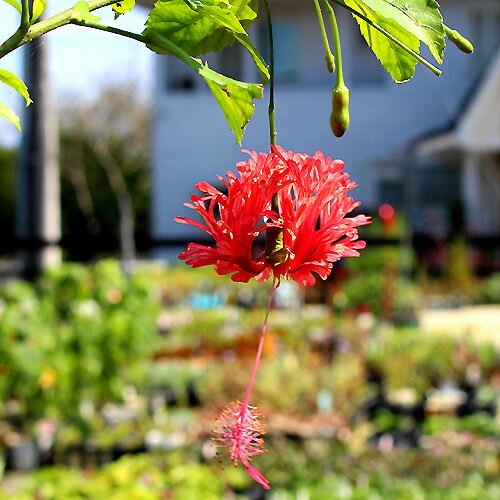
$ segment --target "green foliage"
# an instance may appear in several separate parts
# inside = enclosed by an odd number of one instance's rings
[[[366,248],[361,259],[348,259],[344,265],[348,272],[347,280],[341,282],[338,292],[334,296],[334,304],[341,309],[350,308],[358,308],[363,305],[368,307],[377,317],[385,313],[400,315],[408,315],[409,319],[422,304],[422,293],[416,284],[404,276],[404,271],[411,268],[411,257],[404,249],[394,246],[380,246],[382,247]]]
[[[448,431],[465,432],[471,432],[475,434],[489,436],[498,436],[500,433],[500,423],[496,421],[494,416],[481,412],[474,414],[458,419],[451,416],[438,415],[429,417],[424,423],[424,431],[428,434],[437,434]]]
[[[478,291],[478,295],[477,297],[479,302],[487,303],[492,304],[500,304],[500,273],[493,273],[490,277],[486,278],[480,287]]]
[[[16,0],[3,0],[7,3],[13,7],[21,14],[22,10],[20,1]]]
[[[9,86],[19,93],[25,100],[27,107],[32,101],[30,97],[26,86],[22,80],[14,74],[6,70],[0,69],[0,82],[1,82]],[[18,130],[21,130],[20,119],[15,112],[0,102],[0,116],[2,116],[8,120],[18,128]]]
[[[263,87],[260,85],[241,82],[227,78],[209,69],[207,65],[200,64],[197,71],[205,80],[207,84],[220,106],[235,136],[237,144],[241,144],[242,139],[245,127],[253,115],[254,109],[253,99],[261,99],[263,95]]]
[[[414,0],[410,2],[403,0],[361,0],[361,2],[367,5],[381,16],[387,19],[392,19],[405,30],[427,45],[432,55],[438,63],[442,62],[444,48],[445,46],[443,20],[439,10],[439,4],[434,0]]]
[[[121,15],[126,13],[132,10],[135,5],[135,0],[120,0],[120,1],[112,5],[113,10],[115,13],[115,19]]]
[[[198,2],[191,8],[182,0],[159,0],[150,13],[146,26],[146,33],[151,30],[166,38],[192,57],[211,52],[217,52],[237,41],[247,49],[261,74],[264,82],[269,80],[269,72],[265,62],[257,49],[250,40],[244,26],[248,26],[257,16],[258,3],[253,0],[206,0],[202,2]]]
[[[447,446],[442,452],[435,454],[419,450],[400,451],[389,454],[371,450],[356,453],[337,443],[311,439],[303,443],[293,443],[278,439],[270,442],[270,453],[258,458],[259,468],[265,470],[273,485],[268,495],[271,500],[295,500],[299,498],[361,500],[495,500],[500,493],[495,451],[483,445],[474,450],[466,451]],[[223,498],[244,499],[248,497],[237,493],[251,487],[251,480],[242,468],[221,467],[218,461],[200,462],[195,451],[186,450],[164,455],[146,455],[126,456],[95,471],[84,472],[61,467],[51,467],[31,474],[18,493],[8,495],[0,493],[0,500],[27,500],[35,498],[39,500],[90,500],[130,498],[136,500],[157,500],[168,498],[175,500],[219,500]]]
[[[336,3],[347,5],[360,25],[361,33],[384,67],[391,75],[396,82],[400,83],[408,80],[414,75],[414,68],[419,60],[435,73],[440,75],[441,71],[419,56],[420,41],[424,42],[438,63],[442,63],[445,32],[442,17],[439,10],[439,5],[433,0],[415,0],[411,3],[398,0],[344,0]]]
[[[99,17],[92,14],[90,12],[88,3],[85,1],[78,1],[73,8],[72,18],[79,21],[99,21],[100,19]]]
[[[14,74],[6,70],[0,70],[0,81],[11,87],[23,96],[26,102],[27,107],[32,101],[29,95],[28,90],[26,86],[22,80]]]
[[[263,86],[241,82],[228,78],[210,69],[207,64],[202,63],[201,60],[190,57],[187,53],[154,31],[148,30],[145,35],[150,45],[172,52],[195,71],[203,77],[222,108],[224,114],[235,135],[237,142],[240,143],[244,132],[245,127],[253,114],[254,109],[253,98],[262,98]]]
[[[5,118],[13,124],[20,132],[21,128],[20,119],[18,115],[11,109],[4,105],[5,104],[0,103],[0,116]]]
[[[45,10],[47,5],[47,0],[34,0],[33,2],[32,17],[31,21],[32,23],[36,21],[41,15]]]
[[[184,0],[159,0],[150,13],[146,25],[146,30],[152,30],[168,39],[191,56],[197,56],[211,52],[217,52],[236,41],[240,35],[244,35],[244,39],[248,38],[245,30],[257,16],[258,2],[251,0],[207,0],[195,3],[192,8]],[[266,72],[264,62],[256,50],[252,56],[257,64]]]
[[[89,399],[99,408],[106,402],[120,400],[122,387],[127,383],[141,384],[144,364],[153,347],[156,336],[156,319],[158,305],[147,280],[140,276],[125,276],[116,262],[103,261],[90,269],[74,264],[47,272],[36,287],[18,281],[5,286],[0,291],[2,306],[0,328],[0,365],[4,367],[1,371],[0,384],[1,402],[6,405],[13,398],[17,401],[19,418],[27,424],[44,416],[51,416],[65,422],[78,423],[80,419],[80,404]]]
[[[207,65],[193,57],[210,52],[217,52],[237,41],[248,51],[261,75],[264,84],[270,77],[266,63],[248,35],[246,30],[258,15],[258,0],[158,0],[150,12],[143,35],[120,30],[119,33],[144,43],[154,52],[176,56],[204,78],[215,97],[235,135],[237,143],[241,142],[245,125],[253,115],[253,99],[261,97],[262,87],[253,84],[231,80],[208,69]],[[472,45],[457,32],[444,26],[437,1],[431,0],[332,0],[337,4],[353,12],[360,26],[361,32],[379,60],[396,82],[404,82],[413,76],[416,63],[420,61],[436,74],[441,73],[419,54],[420,42],[425,44],[436,61],[442,63],[445,34],[465,52],[472,52]],[[0,48],[0,58],[49,30],[71,23],[117,33],[116,29],[96,23],[100,19],[89,12],[101,7],[111,5],[117,17],[133,8],[136,0],[122,0],[115,3],[106,0],[80,1],[73,8],[58,14],[41,23],[35,22],[46,6],[46,0],[34,0],[32,19],[23,14],[22,5],[16,0],[5,0],[22,14],[20,28]],[[338,136],[347,127],[346,105],[342,117],[331,121]],[[19,118],[9,109],[1,105],[0,114],[19,127]],[[326,35],[318,2],[316,6],[325,41]],[[330,54],[329,71],[333,70],[333,61]],[[334,18],[330,4],[325,0],[327,7]],[[340,43],[336,40],[337,50],[340,51]],[[341,71],[341,60],[336,71]]]
[[[207,64],[192,57],[212,51],[217,51],[237,41],[248,50],[261,74],[265,83],[269,78],[269,73],[265,62],[259,52],[250,40],[245,29],[256,17],[257,3],[249,0],[213,0],[195,3],[196,7],[191,8],[182,0],[159,0],[149,15],[144,36],[149,42],[149,47],[156,52],[174,55],[186,63],[197,73],[204,78],[222,110],[239,144],[243,135],[245,126],[253,115],[254,108],[253,99],[262,98],[262,86],[233,80],[210,69]]]
[[[471,260],[469,253],[469,248],[464,237],[457,237],[449,243],[447,250],[447,255],[445,271],[450,286],[456,295],[463,294],[467,296],[472,296],[475,290],[474,285],[475,278]]]
[[[362,19],[358,17],[355,18],[358,23],[363,36],[372,49],[376,56],[384,67],[391,75],[395,82],[399,83],[407,81],[413,76],[418,60],[410,54],[399,45]],[[416,52],[419,47],[419,43],[418,38],[401,27],[396,21],[384,17],[359,0],[345,0],[346,5],[353,7],[376,25],[391,33],[407,47]]]

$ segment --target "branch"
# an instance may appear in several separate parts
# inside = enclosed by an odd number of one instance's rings
[[[12,36],[7,39],[0,47],[0,58],[22,45],[22,41],[28,32],[30,27],[30,17],[29,0],[22,0],[21,11],[21,19],[19,27]]]
[[[30,25],[30,13],[29,0],[22,0],[21,7],[22,8],[21,15],[20,29],[24,30],[26,34],[28,30]]]
[[[29,21],[29,8],[25,11],[25,4],[28,4],[28,0],[23,0],[22,7],[21,25],[17,31],[0,46],[0,59],[21,46],[40,36],[61,26],[72,23],[73,7],[51,17],[34,24],[30,26]],[[120,0],[88,0],[89,12],[116,3]],[[26,20],[25,12],[27,12],[28,19]]]

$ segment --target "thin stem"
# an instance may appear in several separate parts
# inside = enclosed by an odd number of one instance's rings
[[[143,35],[105,25],[92,21],[86,21],[73,19],[70,24],[72,24],[95,29],[108,32],[126,37],[143,43],[147,43]]]
[[[263,348],[265,337],[267,330],[267,324],[270,311],[274,294],[276,290],[279,285],[276,281],[276,279],[274,279],[269,298],[267,306],[266,313],[264,321],[261,332],[258,349],[254,362],[249,382],[247,386],[243,402],[241,409],[240,415],[244,415],[248,406],[256,375],[259,365]]]
[[[29,26],[29,19],[27,26],[23,25],[9,38],[5,42],[0,45],[0,58],[1,58],[23,45],[40,36],[61,26],[71,23],[73,19],[73,6],[69,9]],[[90,0],[88,3],[89,12],[116,3],[120,0]],[[23,0],[23,4],[28,0]]]
[[[269,123],[270,143],[276,145],[275,117],[274,98],[274,77],[275,73],[274,54],[274,42],[271,11],[268,0],[264,0],[266,12],[268,32],[270,57],[270,83],[269,81],[270,89],[270,94],[268,111]]]
[[[25,30],[26,33],[29,28],[30,22],[30,11],[29,0],[22,0],[21,5],[22,10],[21,13],[21,17],[20,28],[24,30]]]
[[[5,42],[0,45],[0,58],[20,46],[30,27],[30,17],[29,0],[22,0],[21,9],[21,18],[19,27]]]
[[[270,92],[268,112],[269,128],[270,141],[271,145],[276,145],[275,115],[274,92],[275,71],[274,50],[274,42],[271,10],[268,0],[264,0],[265,5],[268,31],[269,46],[270,72]],[[283,248],[283,229],[274,227],[266,229],[266,243],[265,254],[268,262],[274,265],[279,263],[282,256],[280,253]],[[273,211],[279,214],[279,208],[278,193],[272,196],[271,206]]]
[[[335,3],[345,8],[351,12],[358,17],[364,20],[369,25],[383,34],[398,46],[419,61],[436,75],[439,76],[442,72],[428,61],[403,43],[389,32],[383,28],[372,21],[363,14],[357,11],[344,3],[343,0],[331,0]],[[328,2],[330,0],[324,0]]]
[[[337,62],[336,75],[336,87],[345,86],[343,74],[343,65],[341,47],[340,39],[340,35],[337,22],[335,13],[333,8],[327,0],[323,0],[327,9],[329,17],[334,39],[334,44]]]
[[[331,74],[335,69],[335,60],[330,47],[328,38],[321,9],[319,2],[319,0],[313,0],[315,7],[320,27],[323,42],[325,50],[325,58],[327,65],[328,70]]]

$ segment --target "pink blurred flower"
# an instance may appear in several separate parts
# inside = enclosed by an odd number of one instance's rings
[[[269,481],[254,467],[250,463],[255,455],[259,455],[266,452],[263,446],[263,437],[265,426],[260,420],[261,416],[260,410],[256,407],[245,404],[239,401],[235,402],[233,401],[222,411],[216,423],[215,433],[220,434],[220,436],[213,438],[217,446],[227,450],[224,456],[228,456],[237,467],[239,460],[246,468],[251,477],[265,488],[270,489]]]
[[[273,146],[270,154],[251,152],[249,160],[237,164],[239,176],[231,172],[227,172],[227,178],[217,176],[228,188],[227,196],[205,181],[195,185],[205,195],[192,197],[192,202],[185,205],[196,210],[202,217],[205,224],[183,217],[175,218],[177,222],[190,224],[208,232],[215,240],[215,247],[191,243],[178,257],[194,267],[213,265],[219,275],[233,273],[232,281],[248,282],[253,276],[260,281],[268,279],[272,273],[277,279],[292,279],[308,287],[316,282],[314,272],[324,279],[331,273],[332,263],[346,256],[359,256],[358,249],[364,248],[365,242],[358,240],[357,226],[370,223],[369,218],[363,215],[351,218],[345,216],[361,204],[346,195],[356,185],[343,170],[344,164],[341,160],[333,160],[318,151],[313,157],[284,150],[278,146]],[[264,254],[257,256],[252,255],[253,244],[257,235],[271,227],[283,228],[286,261],[274,265],[269,262]],[[279,214],[271,209],[272,197],[277,194],[279,201]],[[217,207],[220,216],[215,216]]]

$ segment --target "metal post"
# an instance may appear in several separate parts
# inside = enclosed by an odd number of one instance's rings
[[[34,279],[45,267],[59,264],[61,260],[59,241],[61,236],[60,221],[60,185],[59,176],[57,118],[51,102],[48,66],[47,40],[43,37],[31,41],[24,49],[24,57],[25,69],[24,78],[34,102],[26,110],[22,124],[23,130],[20,158],[17,175],[17,212],[16,231],[20,246],[19,256],[22,267],[22,276],[27,279]]]

